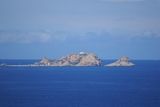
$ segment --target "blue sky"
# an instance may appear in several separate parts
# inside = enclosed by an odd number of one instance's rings
[[[114,59],[126,55],[134,59],[160,59],[160,48],[159,50],[160,42],[160,0],[0,0],[0,59],[35,59],[40,58],[44,56],[48,56],[50,58],[58,58],[67,54],[82,51],[93,52],[102,58],[107,59]]]

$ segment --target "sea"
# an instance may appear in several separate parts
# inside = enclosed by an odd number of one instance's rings
[[[132,67],[106,67],[102,66],[96,67],[32,67],[0,66],[0,107],[160,107],[160,60],[135,60],[132,62],[136,65]],[[4,63],[7,64],[32,64],[38,60],[0,60],[0,64]],[[103,65],[114,61],[111,60],[103,60]]]

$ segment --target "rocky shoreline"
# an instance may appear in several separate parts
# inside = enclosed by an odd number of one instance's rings
[[[24,67],[22,66],[26,67],[30,67],[28,66],[32,67],[43,66],[41,67],[46,66],[102,66],[102,61],[96,54],[92,53],[80,52],[81,53],[76,53],[70,54],[66,56],[62,57],[58,59],[52,60],[45,57],[40,60],[39,62],[35,62],[34,64],[22,65],[11,65],[1,64],[0,66],[11,66]],[[124,66],[132,66],[136,65],[131,62],[130,61],[128,57],[121,57],[121,58],[114,62],[110,64],[104,65],[105,66],[110,67],[115,66],[113,67]]]

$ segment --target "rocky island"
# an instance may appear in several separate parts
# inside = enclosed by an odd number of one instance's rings
[[[131,62],[130,61],[128,57],[124,56],[125,57],[122,57],[116,61],[110,64],[104,65],[107,66],[133,66],[135,65]]]
[[[37,61],[34,65],[33,63],[33,66],[99,66],[101,65],[101,61],[95,54],[91,53],[79,52],[81,53],[76,54],[78,53],[68,55],[59,59],[53,60],[47,59],[49,58],[44,58],[38,62]]]
[[[45,57],[43,58],[39,61],[34,63],[34,64],[18,65],[14,65],[0,64],[1,68],[3,66],[9,66],[24,67],[22,66],[26,67],[31,66],[31,67],[42,66],[100,66],[104,65],[105,66],[110,66],[108,67],[113,66],[114,68],[114,66],[118,67],[119,66],[133,66],[135,65],[131,62],[130,61],[128,57],[122,57],[116,61],[110,64],[105,65],[101,62],[103,61],[95,54],[93,53],[79,52],[81,53],[76,53],[70,54],[66,56],[62,57],[58,59],[52,60]]]

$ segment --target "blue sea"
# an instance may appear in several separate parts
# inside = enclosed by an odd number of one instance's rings
[[[132,67],[102,67],[104,66],[96,67],[0,67],[0,107],[160,107],[160,61],[148,60],[135,60],[134,62],[136,65]],[[36,62],[36,60],[0,60],[0,63],[13,64],[30,64]],[[108,63],[113,61],[105,60],[104,63]]]

